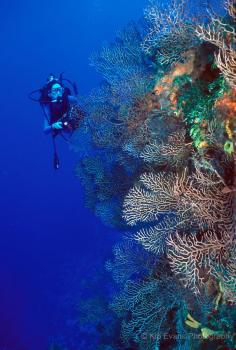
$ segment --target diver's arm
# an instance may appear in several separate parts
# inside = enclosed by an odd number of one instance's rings
[[[45,134],[49,134],[52,130],[52,125],[49,125],[48,121],[45,117],[44,122],[44,132]]]
[[[52,126],[49,123],[50,117],[50,113],[48,105],[45,105],[41,108],[43,108],[44,114],[44,132],[45,134],[49,134],[52,130]]]
[[[63,128],[62,123],[63,122],[56,122],[52,124],[49,124],[50,117],[49,110],[47,107],[43,107],[44,109],[45,118],[44,119],[44,133],[47,134],[51,133],[54,130],[59,130]]]
[[[62,122],[56,122],[51,125],[49,125],[48,121],[45,117],[44,126],[44,133],[47,134],[51,133],[54,130],[59,130],[63,129],[63,127]]]

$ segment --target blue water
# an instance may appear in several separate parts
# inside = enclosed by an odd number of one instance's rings
[[[0,188],[1,217],[0,290],[0,350],[41,350],[47,348],[49,338],[63,329],[63,320],[60,320],[60,302],[66,298],[72,298],[81,278],[85,278],[89,269],[97,265],[103,256],[110,253],[112,242],[119,233],[107,228],[84,206],[82,189],[74,174],[76,155],[70,151],[65,143],[60,142],[59,147],[62,166],[59,172],[55,172],[52,167],[52,150],[50,138],[43,134],[43,117],[38,104],[28,100],[27,95],[30,91],[41,87],[50,72],[58,73],[65,71],[67,77],[77,81],[80,94],[87,94],[99,81],[99,77],[89,65],[88,58],[93,51],[101,47],[102,42],[113,40],[116,31],[132,19],[139,19],[146,4],[145,0],[125,1],[95,0],[79,1],[75,0],[63,1],[47,0],[35,1],[2,1],[1,2],[0,35],[1,48],[0,63],[1,89],[1,107]]]

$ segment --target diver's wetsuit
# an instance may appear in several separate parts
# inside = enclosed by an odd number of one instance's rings
[[[63,93],[62,101],[52,101],[48,103],[43,105],[44,110],[45,114],[44,125],[44,131],[47,135],[48,134],[53,131],[61,131],[60,129],[58,130],[52,130],[51,125],[56,122],[60,120],[65,113],[69,110],[70,106],[70,104],[74,104],[78,103],[76,97],[67,94],[65,97]]]

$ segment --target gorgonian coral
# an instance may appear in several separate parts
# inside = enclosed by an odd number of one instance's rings
[[[230,232],[224,231],[220,237],[218,237],[217,233],[213,231],[207,231],[202,234],[202,238],[198,239],[194,234],[180,236],[178,232],[167,239],[168,251],[167,255],[170,261],[171,268],[178,277],[183,281],[185,286],[190,287],[195,292],[199,293],[199,289],[206,281],[209,277],[214,276],[224,284],[224,274],[231,275],[231,279],[236,273],[236,265],[231,264],[232,259],[235,259],[235,254],[232,248],[234,246],[233,242],[234,238]]]
[[[132,178],[123,167],[116,161],[115,157],[109,157],[109,155],[98,154],[96,155],[83,158],[77,166],[75,170],[76,175],[80,180],[85,190],[85,202],[86,206],[93,210],[97,216],[101,218],[108,226],[117,226],[120,228],[124,227],[124,222],[121,216],[121,210],[123,198],[124,195],[130,187],[132,183]],[[120,182],[120,186],[115,185]]]
[[[169,64],[175,62],[179,62],[184,60],[184,53],[195,45],[197,40],[193,28],[193,26],[190,20],[189,15],[186,11],[187,6],[185,0],[179,1],[172,1],[166,6],[162,5],[161,2],[154,2],[149,5],[145,11],[145,17],[149,24],[148,32],[143,41],[142,46],[144,52],[151,55],[155,55],[158,61],[162,64]]]
[[[181,175],[161,173],[157,174],[143,174],[140,179],[140,183],[144,186],[137,186],[130,190],[124,201],[124,217],[129,224],[133,225],[139,222],[148,222],[158,220],[161,215],[168,215],[175,214],[182,222],[188,214],[191,219],[188,224],[198,222],[200,226],[204,227],[206,223],[210,228],[217,224],[223,223],[231,225],[231,195],[223,193],[224,183],[220,183],[216,180],[206,186],[202,186],[202,180],[205,176],[205,182],[207,185],[207,176],[199,172],[191,176],[186,175],[186,169]]]
[[[92,66],[94,66],[98,72],[102,74],[103,77],[110,86],[113,93],[120,97],[121,104],[125,100],[129,100],[136,96],[143,95],[148,89],[148,83],[150,82],[151,72],[147,65],[145,63],[145,59],[141,47],[141,36],[139,30],[134,24],[130,24],[127,28],[117,34],[116,41],[111,45],[104,46],[100,51],[100,52],[92,54],[90,61]]]
[[[218,52],[215,53],[215,61],[217,66],[223,74],[229,85],[235,88],[236,86],[236,41],[235,22],[236,18],[235,5],[235,0],[227,0],[225,3],[225,7],[229,15],[232,19],[232,24],[225,21],[219,17],[215,17],[212,13],[211,16],[209,25],[200,25],[196,28],[196,32],[199,38],[205,41],[207,41],[214,45],[218,48]]]
[[[140,279],[148,275],[153,268],[157,262],[157,260],[155,256],[148,253],[139,245],[132,240],[126,238],[120,242],[115,245],[113,249],[113,261],[111,260],[107,261],[106,265],[106,269],[112,273],[113,278],[116,283],[124,283],[128,280],[135,279]]]
[[[173,133],[168,136],[168,140],[169,141],[165,142],[158,140],[153,141],[146,145],[140,155],[140,156],[145,162],[150,163],[166,165],[170,167],[177,168],[186,166],[186,161],[189,157],[192,151],[193,151],[192,146],[192,142],[186,142],[186,129],[181,129]]]
[[[116,313],[124,318],[122,326],[122,333],[124,341],[127,346],[131,345],[133,341],[139,345],[139,349],[156,349],[164,339],[163,334],[168,334],[168,315],[177,307],[184,303],[181,293],[181,288],[178,288],[176,282],[173,278],[167,276],[163,277],[159,279],[152,279],[144,281],[127,281],[123,293],[119,294],[114,300],[111,306]],[[130,312],[131,318],[127,317]],[[181,321],[184,322],[184,317]]]

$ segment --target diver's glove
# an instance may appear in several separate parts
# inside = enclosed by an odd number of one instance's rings
[[[62,122],[56,122],[52,124],[51,127],[53,130],[58,130],[63,129],[63,125]]]

